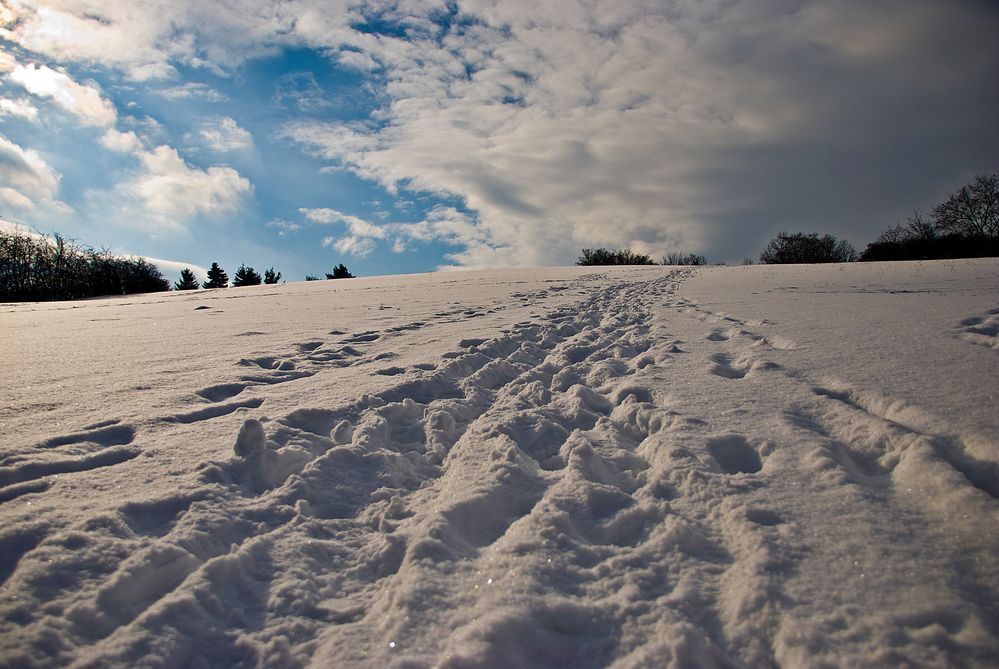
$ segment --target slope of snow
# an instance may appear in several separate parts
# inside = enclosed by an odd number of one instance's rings
[[[0,666],[7,667],[659,667],[992,666],[999,655],[999,399],[999,261],[973,261],[828,266],[704,268],[551,268],[388,277],[0,308],[4,398],[0,417]]]

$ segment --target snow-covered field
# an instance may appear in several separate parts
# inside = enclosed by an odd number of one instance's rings
[[[999,640],[999,260],[924,263],[712,268],[565,268],[468,272],[306,283],[0,308],[3,400],[0,411],[0,663],[4,667],[727,667],[996,666]]]

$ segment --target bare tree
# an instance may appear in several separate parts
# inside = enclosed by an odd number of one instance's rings
[[[681,251],[668,251],[663,257],[660,264],[674,266],[690,265],[697,266],[706,265],[707,263],[705,256],[699,255],[692,253],[684,253]]]
[[[651,265],[655,264],[650,256],[626,249],[610,250],[604,248],[594,249],[583,248],[581,255],[574,264],[582,266],[625,265]]]
[[[821,237],[814,233],[809,234],[780,232],[778,236],[770,241],[760,256],[760,262],[764,264],[851,262],[857,260],[857,252],[847,240],[839,240],[828,234]]]
[[[946,234],[957,234],[969,237],[990,238],[999,238],[999,175],[977,175],[974,181],[951,194],[946,201],[934,207],[932,211],[933,223],[938,230]]]

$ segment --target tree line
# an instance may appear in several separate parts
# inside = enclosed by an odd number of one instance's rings
[[[172,287],[158,267],[144,258],[133,256],[119,256],[106,249],[97,250],[57,234],[51,236],[17,229],[0,229],[0,301],[29,301],[70,300],[94,297],[167,291]],[[230,277],[216,261],[207,272],[207,281],[200,283],[191,268],[184,268],[172,288],[176,290],[191,290],[201,288],[224,288],[230,285]],[[260,274],[254,268],[241,264],[232,277],[231,285],[235,287],[279,283],[283,275],[272,267]],[[355,278],[343,263],[334,266],[325,278]]]
[[[202,287],[207,289],[216,288],[224,288],[229,286],[229,276],[217,262],[213,262],[207,273],[207,279],[203,284],[199,283],[193,272],[189,268],[185,268],[181,271],[180,278],[174,285],[174,290],[193,290]],[[232,286],[236,287],[266,284],[276,284],[282,279],[282,274],[275,271],[273,267],[266,270],[262,276],[251,267],[241,264],[233,277]]]
[[[972,182],[951,193],[945,201],[933,207],[928,218],[918,211],[908,218],[905,224],[899,223],[886,230],[859,255],[846,240],[837,240],[834,236],[783,232],[770,242],[759,258],[762,263],[794,263],[941,259],[999,256],[999,175],[977,175]]]
[[[101,296],[153,292],[169,290],[170,285],[157,266],[140,257],[123,257],[115,255],[106,249],[98,251],[90,247],[80,245],[59,235],[49,236],[12,230],[0,230],[0,299],[7,301],[69,300]]]
[[[229,274],[214,261],[208,269],[208,280],[200,284],[190,268],[186,267],[180,271],[180,280],[173,284],[174,290],[195,290],[199,288],[229,288]],[[281,272],[275,272],[273,267],[265,270],[262,277],[255,269],[241,264],[232,277],[232,285],[234,289],[243,286],[258,286],[262,284],[273,284],[281,281]],[[333,267],[333,272],[326,272],[326,279],[353,279],[354,277],[343,263]],[[308,274],[304,277],[306,281],[318,281],[319,277]]]
[[[769,264],[938,259],[999,256],[999,175],[977,175],[973,181],[954,192],[943,202],[933,207],[928,218],[919,212],[885,231],[860,254],[849,242],[829,234],[781,232],[767,244],[759,257],[760,263]],[[576,265],[648,265],[657,264],[650,256],[625,250],[584,249]],[[658,265],[705,265],[703,256],[670,251]],[[743,264],[752,264],[753,260],[747,258]]]
[[[217,262],[213,262],[207,273],[207,280],[200,285],[192,270],[185,268],[181,271],[180,279],[174,284],[174,290],[192,290],[200,287],[208,289],[229,287],[229,277],[227,273]],[[275,272],[273,267],[265,270],[262,276],[252,267],[241,264],[234,274],[232,281],[232,287],[238,287],[265,284],[277,284],[282,278],[281,272]],[[332,273],[325,273],[326,279],[356,278],[342,263],[333,267]],[[307,275],[305,280],[310,281],[318,280],[317,276]]]

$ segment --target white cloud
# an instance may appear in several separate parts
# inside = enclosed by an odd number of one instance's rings
[[[60,176],[35,150],[25,149],[0,134],[0,183],[5,184],[2,190],[2,198],[6,204],[22,209],[34,209],[37,205],[50,204],[54,201],[59,189]]]
[[[42,0],[16,0],[3,6],[9,17],[0,23],[0,37],[31,51],[57,60],[104,64],[119,68],[135,81],[175,78],[178,74],[173,62],[216,71],[222,66],[230,67],[273,50],[268,43],[280,39],[274,37],[288,29],[282,22],[280,5],[266,0],[241,3],[237,6],[188,0],[150,5],[129,0],[107,0],[97,3],[86,0],[63,0],[53,3]]]
[[[37,108],[27,99],[12,99],[0,98],[0,116],[9,115],[24,118],[31,121],[37,120],[38,114]]]
[[[137,197],[148,213],[170,220],[185,220],[199,214],[214,216],[235,210],[252,191],[252,183],[230,167],[218,166],[201,169],[188,165],[173,147],[162,145],[141,155],[144,171],[122,186],[123,191]]]
[[[363,72],[370,72],[379,69],[380,65],[369,54],[357,51],[342,51],[337,55],[336,59],[339,64],[348,68]]]
[[[213,123],[202,128],[200,132],[201,137],[207,142],[209,147],[218,152],[228,152],[248,149],[254,146],[252,134],[239,126],[235,120],[229,117],[218,117]]]
[[[121,132],[114,128],[108,128],[102,136],[100,142],[105,148],[119,153],[132,154],[139,153],[143,147],[142,143],[134,131]]]
[[[117,116],[116,111],[112,103],[102,97],[99,88],[94,83],[80,84],[66,74],[43,65],[27,64],[17,64],[7,76],[13,81],[21,85],[30,93],[38,97],[50,99],[56,105],[75,116],[86,125],[109,127],[115,123]]]

